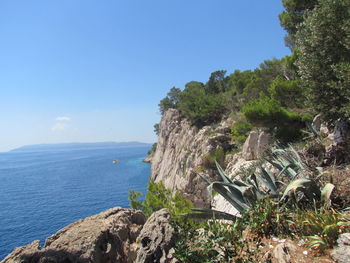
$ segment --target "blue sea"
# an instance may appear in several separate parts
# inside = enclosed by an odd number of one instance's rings
[[[3,153],[0,153],[0,261],[16,247],[24,245],[36,240],[41,240],[43,245],[44,240],[68,224],[80,219],[96,214],[106,209],[117,206],[129,208],[128,195],[128,190],[132,189],[145,193],[150,172],[150,164],[141,162],[146,155],[151,145],[116,146],[74,147],[33,149]],[[121,161],[117,164],[112,162],[115,158]]]

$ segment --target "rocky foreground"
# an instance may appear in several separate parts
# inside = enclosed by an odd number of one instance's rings
[[[155,213],[146,221],[145,215],[140,211],[115,207],[101,213],[73,223],[46,239],[44,247],[40,247],[39,239],[25,246],[16,248],[13,252],[6,257],[1,263],[22,263],[26,262],[31,263],[37,262],[74,263],[82,262],[107,263],[157,262],[173,262],[167,257],[171,257],[171,249],[174,244],[174,231],[169,222],[170,216],[166,210],[161,210]]]
[[[172,256],[176,239],[175,231],[169,222],[170,216],[166,209],[159,210],[151,215],[147,221],[142,211],[115,207],[99,214],[73,223],[46,239],[44,247],[40,247],[39,239],[25,246],[16,248],[0,263],[134,263],[174,263],[178,261]],[[263,241],[270,245],[258,252],[264,254],[264,262],[280,263],[303,262],[320,262],[325,263],[336,262],[347,263],[350,256],[350,233],[340,235],[337,246],[331,253],[332,259],[326,256],[314,258],[313,254],[307,254],[309,250],[298,245],[296,241],[274,238]],[[249,233],[246,238],[249,244]]]

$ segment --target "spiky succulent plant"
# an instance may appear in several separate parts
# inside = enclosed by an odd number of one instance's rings
[[[335,185],[327,184],[321,191],[315,181],[304,174],[305,167],[298,153],[290,146],[288,150],[282,149],[277,147],[271,148],[268,157],[264,160],[279,171],[274,173],[269,169],[262,165],[249,176],[243,180],[231,179],[216,161],[217,171],[222,181],[211,181],[203,175],[199,175],[208,185],[207,189],[211,193],[214,191],[221,195],[240,213],[250,209],[256,201],[267,196],[279,202],[294,202],[298,203],[302,200],[306,200],[313,203],[318,202],[322,202],[328,207],[330,203],[330,197]],[[237,216],[215,210],[209,209],[195,208],[193,212],[186,214],[187,217],[204,218],[228,219],[233,220]]]

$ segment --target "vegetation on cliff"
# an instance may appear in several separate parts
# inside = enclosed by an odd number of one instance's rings
[[[291,150],[295,159],[286,159],[285,149],[277,149],[260,162],[265,164],[239,180],[234,175],[230,177],[225,175],[218,164],[218,170],[221,180],[213,182],[205,178],[210,188],[222,195],[239,211],[239,216],[222,213],[207,209],[196,209],[191,213],[187,213],[187,221],[173,221],[180,237],[175,250],[175,257],[181,262],[270,262],[265,257],[266,248],[273,237],[294,240],[304,240],[307,247],[320,254],[333,247],[340,233],[350,230],[350,217],[347,211],[350,203],[347,197],[348,191],[341,184],[342,178],[348,177],[347,168],[336,166],[329,168],[326,159],[341,160],[341,155],[325,157],[325,148],[330,145],[318,131],[308,134],[305,130],[314,115],[321,113],[325,123],[330,129],[340,120],[348,122],[350,115],[349,101],[350,71],[350,2],[345,0],[283,0],[284,11],[279,16],[281,24],[287,31],[286,44],[291,49],[292,54],[281,59],[265,60],[258,69],[242,71],[237,70],[230,74],[223,70],[213,72],[206,83],[192,81],[186,84],[183,90],[173,87],[159,105],[162,115],[168,108],[175,108],[195,126],[213,125],[225,117],[231,116],[236,122],[231,129],[231,134],[236,143],[243,143],[250,130],[256,128],[267,130],[279,141],[285,145],[290,142],[298,142],[296,150]],[[219,148],[212,155],[204,156],[208,166],[212,169],[217,161],[221,164],[225,157],[224,151]],[[191,221],[193,218],[211,218],[208,222]],[[219,217],[232,220],[233,223],[218,221]],[[342,155],[347,154],[347,148],[342,144]],[[273,167],[276,171],[272,172],[267,168],[266,163]]]
[[[316,1],[294,0],[283,0],[285,10],[280,15],[281,25],[287,30],[286,42],[292,50],[292,54],[281,59],[266,60],[257,69],[242,71],[236,70],[228,76],[226,70],[219,70],[212,73],[206,83],[192,81],[186,84],[183,90],[173,87],[164,99],[160,100],[159,107],[162,114],[169,108],[176,108],[196,126],[209,125],[219,121],[225,115],[241,113],[248,124],[244,127],[255,126],[264,126],[273,131],[276,138],[285,142],[300,139],[301,135],[300,129],[305,128],[305,122],[310,121],[310,115],[305,113],[322,113],[326,121],[332,123],[339,118],[349,118],[349,113],[350,55],[349,36],[350,32],[349,17],[349,2],[344,0],[320,0]]]

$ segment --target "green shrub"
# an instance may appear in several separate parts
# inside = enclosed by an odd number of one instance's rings
[[[144,201],[139,200],[142,198],[142,194],[133,190],[130,190],[128,199],[130,200],[130,204],[131,208],[135,209],[139,209],[143,211],[148,218],[153,212],[154,212],[159,210],[163,208],[167,208],[172,216],[174,220],[179,219],[181,214],[189,212],[193,206],[191,202],[187,199],[179,192],[177,192],[174,194],[161,183],[154,183],[150,181],[148,185],[148,189]]]
[[[281,105],[282,106],[288,108],[301,108],[306,105],[305,104],[306,99],[301,85],[299,80],[287,80],[281,78],[281,77],[277,77],[272,83],[268,90],[272,98],[278,101]]]
[[[156,151],[157,145],[157,143],[154,143],[149,151],[147,152],[148,156],[152,154]]]
[[[219,147],[209,154],[203,156],[203,160],[202,163],[205,169],[215,169],[216,167],[216,162],[217,162],[221,165],[219,166],[225,167],[225,152],[223,148],[221,147]]]
[[[244,120],[239,120],[232,126],[231,130],[231,134],[235,142],[239,144],[243,144],[248,136],[252,128],[252,125],[248,122]]]
[[[225,110],[222,98],[219,94],[212,94],[210,95],[206,94],[204,88],[200,86],[188,86],[181,94],[181,98],[179,104],[179,109],[183,115],[189,119],[193,124],[199,127],[206,125],[211,124],[220,120]]]
[[[168,109],[173,108],[177,108],[181,93],[181,90],[177,88],[174,87],[170,89],[170,90],[167,94],[167,96],[161,100],[159,104],[158,104],[161,115],[163,115]]]
[[[293,215],[293,217],[289,224],[289,228],[293,231],[296,236],[302,237],[307,239],[307,246],[322,251],[328,248],[332,248],[336,243],[336,241],[341,233],[348,232],[350,227],[349,222],[349,218],[338,212],[332,209],[322,209],[306,210],[298,209]]]
[[[284,143],[293,141],[301,138],[302,134],[302,130],[305,126],[305,122],[311,120],[311,116],[308,114],[302,114],[289,111],[282,107],[280,103],[276,100],[263,96],[260,100],[256,100],[249,103],[243,107],[243,112],[245,116],[250,123],[255,126],[265,127],[269,128],[271,133],[275,135],[277,139]]]
[[[288,223],[291,217],[279,206],[278,202],[274,201],[267,197],[257,201],[252,207],[252,208],[244,212],[242,216],[242,219],[245,225],[249,226],[251,231],[261,236],[270,236],[272,235],[277,236],[282,235],[291,234]]]
[[[179,262],[188,263],[186,262],[197,263],[212,263],[229,262],[252,263],[262,262],[257,259],[257,254],[259,242],[253,242],[255,243],[254,247],[242,240],[243,224],[239,223],[235,224],[229,224],[214,220],[212,220],[200,226],[201,230],[191,227],[177,228],[178,236],[182,237],[176,242],[174,256]]]

